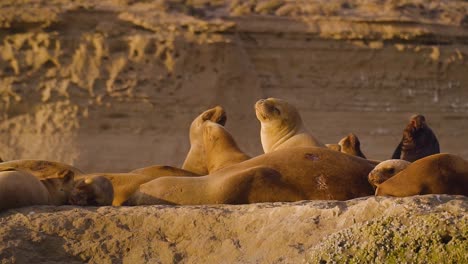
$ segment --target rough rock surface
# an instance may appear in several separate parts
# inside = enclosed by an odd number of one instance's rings
[[[324,143],[334,143],[352,131],[360,137],[363,150],[369,158],[388,159],[399,141],[408,117],[415,112],[424,113],[440,141],[442,151],[468,156],[468,149],[458,141],[468,137],[468,75],[468,3],[462,0],[442,1],[407,0],[389,1],[356,1],[216,0],[185,1],[181,0],[75,0],[2,0],[0,4],[0,156],[7,160],[24,158],[49,159],[71,163],[85,171],[126,171],[153,164],[180,165],[189,147],[188,130],[191,119],[204,109],[220,103],[226,108],[229,116],[228,125],[242,148],[252,155],[260,153],[259,125],[253,112],[253,102],[262,97],[273,96],[287,99],[298,106],[310,131]]]
[[[394,263],[468,263],[468,198],[463,196],[428,195],[402,198],[367,197],[348,201],[304,201],[292,203],[270,203],[246,205],[111,207],[74,207],[66,206],[56,207],[46,206],[21,208],[0,213],[0,258],[2,263],[194,263]]]

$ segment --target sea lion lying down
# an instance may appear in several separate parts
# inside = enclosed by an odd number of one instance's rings
[[[402,197],[415,195],[432,194],[444,194],[463,195],[468,196],[468,161],[458,156],[450,154],[435,154],[418,160],[412,163],[406,168],[392,177],[377,186],[376,195],[385,196],[395,196]]]
[[[373,190],[367,181],[367,175],[374,167],[367,160],[324,148],[308,147],[280,149],[230,166],[206,176],[196,177],[163,177],[141,185],[135,193],[125,204],[130,205],[159,204],[238,204],[262,202],[291,201],[325,199],[345,200],[374,194]],[[212,122],[207,122],[204,126],[204,140],[206,145],[216,146],[216,144],[208,144],[215,138],[223,137],[228,132],[222,127]]]
[[[138,189],[140,185],[163,176],[180,176],[195,177],[200,175],[187,169],[190,169],[199,172],[213,172],[230,165],[249,159],[250,157],[241,151],[232,138],[218,138],[216,141],[217,146],[223,149],[222,153],[212,154],[206,151],[203,139],[203,124],[206,122],[211,122],[218,125],[222,128],[226,121],[226,115],[223,107],[217,106],[204,112],[194,119],[190,127],[190,134],[191,148],[184,163],[184,170],[170,166],[155,165],[134,170],[129,173],[96,173],[79,176],[70,198],[70,203],[76,205],[109,205],[120,206],[124,202]],[[209,154],[209,161],[206,159]]]

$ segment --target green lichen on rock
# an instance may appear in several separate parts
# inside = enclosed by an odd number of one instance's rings
[[[424,214],[415,216],[410,213],[397,217],[392,216],[375,219],[328,236],[319,244],[310,250],[310,263],[468,263],[468,219],[466,215],[454,215],[448,212],[438,212],[436,213]]]

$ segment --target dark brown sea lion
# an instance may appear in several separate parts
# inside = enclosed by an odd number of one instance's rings
[[[411,117],[409,124],[406,127],[403,132],[403,136],[401,141],[395,150],[392,156],[392,159],[400,159],[412,162],[427,156],[435,154],[440,153],[439,143],[435,135],[432,131],[427,124],[424,116],[419,114]]]

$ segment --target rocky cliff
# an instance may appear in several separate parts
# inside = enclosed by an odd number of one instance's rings
[[[384,1],[292,1],[280,0],[194,1],[172,0],[136,1],[128,0],[26,1],[6,0],[0,2],[0,136],[1,156],[5,159],[36,158],[56,160],[71,163],[86,171],[125,171],[152,164],[180,165],[188,148],[188,125],[200,111],[217,104],[223,105],[229,114],[228,126],[244,150],[253,155],[260,153],[259,126],[253,111],[253,103],[259,98],[273,96],[287,99],[298,106],[310,131],[323,142],[334,143],[351,131],[361,138],[363,151],[373,159],[389,158],[411,113],[424,113],[440,140],[442,151],[468,156],[466,145],[460,142],[468,137],[467,61],[468,51],[468,3],[464,1],[426,1],[414,0]]]
[[[468,259],[468,198],[463,196],[428,195],[403,198],[367,197],[344,202],[332,201],[306,201],[291,203],[270,203],[250,205],[110,207],[28,207],[0,213],[0,258],[2,263],[245,263],[466,263]]]

